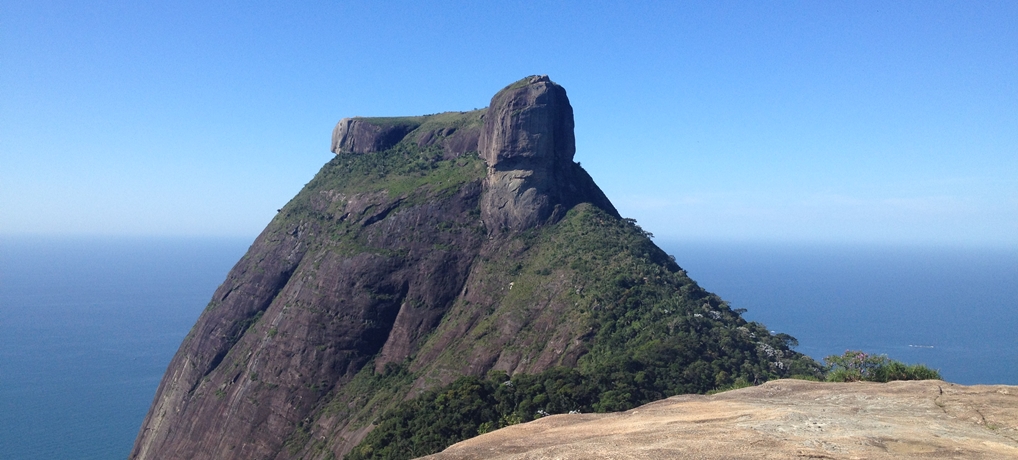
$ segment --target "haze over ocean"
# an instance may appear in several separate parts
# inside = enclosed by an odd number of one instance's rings
[[[0,459],[118,459],[126,457],[168,362],[217,287],[251,242],[242,239],[98,238],[0,239],[0,380]],[[747,308],[746,317],[799,338],[798,350],[817,358],[855,348],[909,362],[922,362],[940,370],[946,380],[963,384],[992,383],[1018,384],[1018,353],[1014,335],[1018,322],[1018,252],[866,246],[821,247],[796,245],[681,242],[659,242],[698,283],[729,301],[733,308]]]

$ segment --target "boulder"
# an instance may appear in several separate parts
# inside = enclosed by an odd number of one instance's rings
[[[533,227],[556,222],[574,205],[581,202],[590,202],[616,216],[617,212],[608,199],[573,159],[575,147],[573,112],[564,88],[554,83],[545,75],[528,77],[512,84],[498,92],[492,99],[485,117],[478,143],[479,153],[488,164],[488,173],[484,183],[485,192],[482,199],[482,219],[491,233],[517,232]]]

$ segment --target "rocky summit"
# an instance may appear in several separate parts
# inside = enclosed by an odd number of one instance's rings
[[[573,113],[565,90],[545,76],[532,76],[511,84],[494,95],[487,109],[410,117],[350,118],[340,120],[332,135],[333,158],[270,222],[223,282],[169,364],[131,452],[131,459],[279,459],[410,458],[437,452],[462,439],[550,414],[625,410],[665,397],[794,376],[818,376],[818,364],[790,349],[795,339],[746,320],[717,296],[700,288],[632,219],[623,219],[587,173],[574,160]]]

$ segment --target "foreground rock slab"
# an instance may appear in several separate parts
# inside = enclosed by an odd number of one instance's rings
[[[1018,386],[965,386],[938,381],[827,383],[777,379],[759,386],[709,396],[693,395],[676,396],[621,413],[557,415],[505,428],[454,445],[442,452],[424,458],[436,460],[459,459],[575,459],[598,458],[616,459],[677,458],[702,459],[898,459],[903,458],[1018,459]]]

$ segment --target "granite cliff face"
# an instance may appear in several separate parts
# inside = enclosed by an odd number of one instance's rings
[[[543,75],[518,81],[495,94],[488,109],[413,117],[342,119],[333,133],[332,150],[337,154],[273,220],[227,276],[171,361],[129,457],[133,459],[248,459],[341,458],[372,429],[375,418],[401,401],[464,376],[500,371],[515,375],[540,372],[556,366],[585,366],[593,372],[618,362],[649,376],[658,371],[658,393],[643,391],[635,401],[687,391],[703,391],[739,378],[761,380],[788,374],[801,357],[787,348],[788,337],[772,336],[762,326],[745,322],[717,297],[701,289],[631,221],[625,221],[574,158],[573,115],[564,89]]]
[[[424,117],[408,117],[398,122],[385,124],[381,123],[373,123],[365,119],[345,118],[338,123],[333,132],[331,151],[335,153],[357,153],[361,154],[385,150],[395,145],[420,125]]]
[[[487,228],[493,231],[518,231],[559,220],[567,210],[581,202],[587,201],[617,216],[614,207],[581,168],[573,162],[575,147],[573,114],[564,89],[550,81],[547,76],[534,76],[505,88],[494,96],[489,107],[479,141],[479,151],[489,168],[484,183],[486,192],[482,200],[482,217]]]

